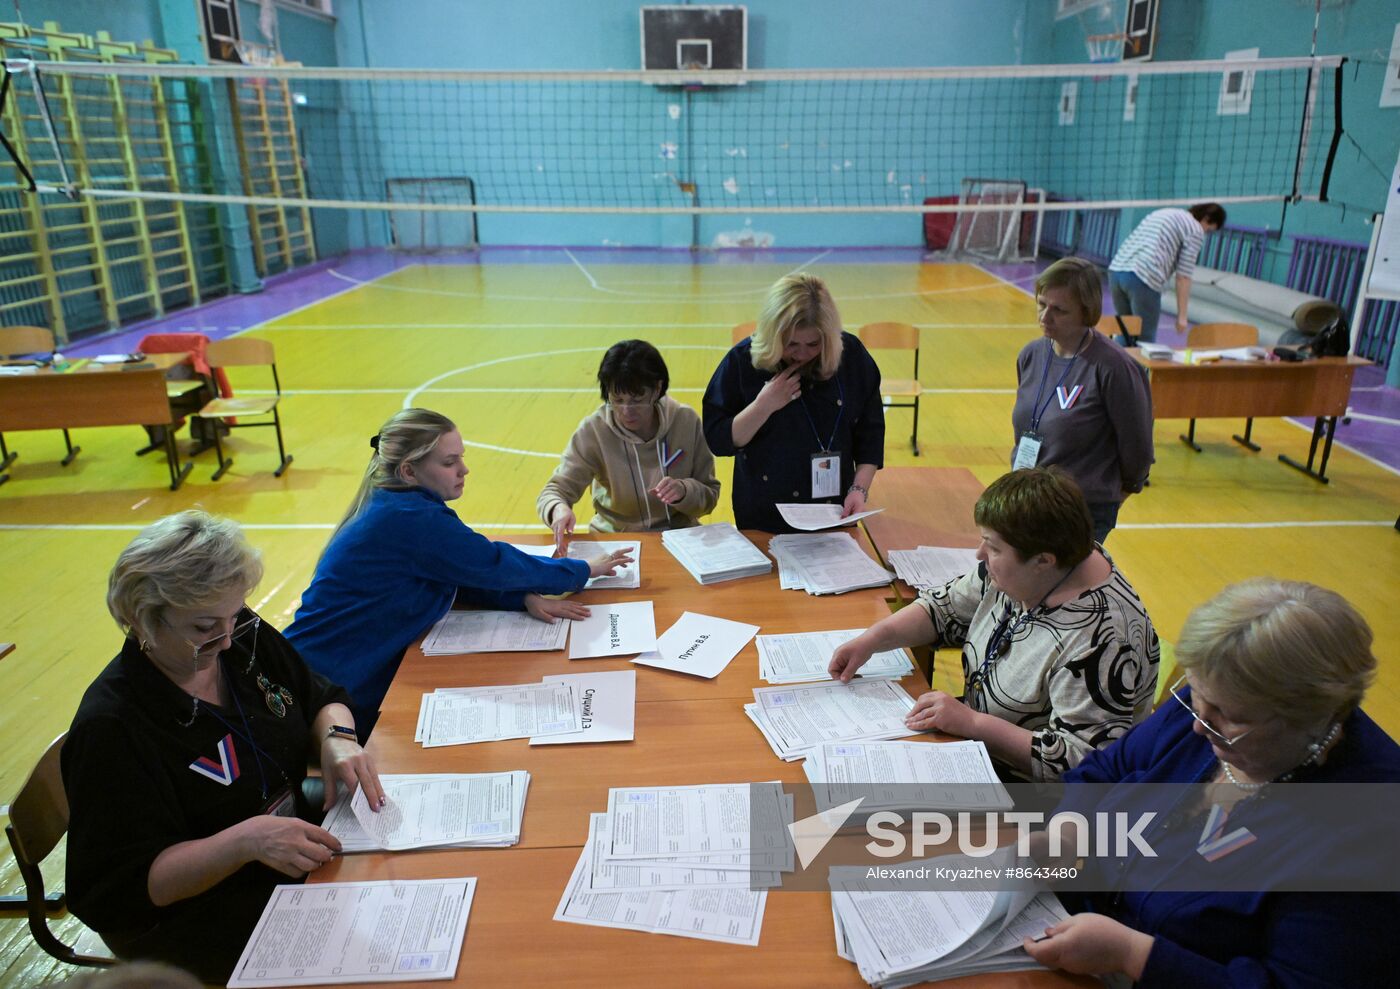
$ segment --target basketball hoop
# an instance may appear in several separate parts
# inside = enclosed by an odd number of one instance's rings
[[[256,67],[268,67],[281,64],[280,54],[270,46],[254,42],[239,40],[234,43],[239,56],[244,65]]]
[[[1121,60],[1126,34],[1118,32],[1086,36],[1085,41],[1089,62],[1094,64],[1115,63]]]

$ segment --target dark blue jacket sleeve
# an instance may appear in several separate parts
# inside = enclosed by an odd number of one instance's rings
[[[740,383],[741,359],[747,358],[748,351],[745,347],[743,358],[739,355],[741,345],[737,345],[728,352],[714,372],[703,397],[702,406],[704,435],[712,453],[718,456],[735,456],[739,450],[733,442],[732,425],[734,417],[745,409],[749,403],[741,393]]]

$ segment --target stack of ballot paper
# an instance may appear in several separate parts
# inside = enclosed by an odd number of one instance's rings
[[[508,847],[518,843],[530,775],[526,771],[484,774],[380,775],[387,802],[377,810],[372,809],[358,787],[353,795],[343,793],[321,825],[340,840],[344,853],[435,847]]]
[[[699,583],[708,584],[771,572],[772,562],[730,523],[713,523],[705,525],[663,531],[662,536],[663,545]]]
[[[779,563],[780,585],[783,589],[802,589],[813,595],[844,593],[856,589],[888,585],[894,577],[863,551],[849,534],[839,533],[806,533],[777,535],[770,540],[769,551]]]
[[[858,799],[862,802],[850,820],[858,824],[871,814],[884,810],[902,812],[924,809],[953,810],[1004,810],[1015,806],[1009,794],[998,778],[983,742],[969,740],[939,744],[891,741],[849,741],[819,745],[810,750],[802,767],[812,786],[816,808],[823,811]]]
[[[618,569],[612,576],[602,575],[588,579],[586,589],[635,589],[640,587],[640,541],[588,541],[574,540],[569,543],[567,557],[591,563],[620,550],[627,550],[633,559],[631,563]]]
[[[847,516],[843,515],[843,506],[833,504],[779,503],[775,505],[784,520],[792,528],[807,531],[812,531],[850,525],[862,519],[883,512],[883,508],[872,509]]]
[[[472,610],[468,611],[450,611],[431,628],[423,641],[422,650],[425,655],[452,655],[484,652],[533,651],[549,651],[563,649],[569,634],[570,622],[566,620],[551,624],[534,618],[525,612],[509,611]]]
[[[976,974],[1042,968],[1022,949],[1023,938],[1037,936],[1069,916],[1053,893],[1022,890],[871,889],[861,877],[870,870],[864,867],[832,870],[832,905],[838,956],[856,964],[862,977],[872,986],[893,989]],[[899,864],[900,869],[994,868],[1014,864],[1014,857],[1000,855],[972,860],[959,855]]]
[[[862,629],[843,630],[757,636],[760,677],[772,684],[783,684],[829,680],[828,665],[836,648],[863,633]],[[858,675],[865,679],[900,679],[914,671],[914,666],[905,649],[876,652],[861,668]]]
[[[756,703],[744,706],[745,712],[760,730],[776,754],[787,762],[805,758],[814,747],[827,742],[900,738],[918,734],[904,725],[904,718],[916,701],[901,686],[890,680],[855,681],[849,684],[823,683],[753,689]]]
[[[634,732],[635,670],[549,676],[537,683],[469,688],[440,688],[423,696],[414,740],[430,747],[529,737],[532,745],[631,740]]]
[[[233,989],[329,984],[446,980],[455,977],[477,881],[474,877],[278,885],[274,890],[227,983]],[[216,910],[209,922],[219,923]]]
[[[762,887],[780,885],[780,873],[794,868],[794,851],[787,825],[792,822],[793,802],[778,782],[667,787],[629,787],[610,790],[607,813],[591,815],[589,837],[555,913],[555,920],[755,946],[758,942],[767,893]]]
[[[890,550],[885,554],[900,580],[919,590],[942,587],[952,580],[977,568],[976,550],[959,548],[921,546],[913,550]]]

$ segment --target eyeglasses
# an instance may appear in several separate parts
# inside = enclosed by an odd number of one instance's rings
[[[646,398],[636,401],[623,401],[618,398],[611,397],[607,398],[607,405],[614,410],[622,412],[632,412],[641,411],[651,407],[656,402],[655,394],[649,394]]]
[[[256,630],[260,623],[260,617],[253,616],[234,625],[229,631],[210,638],[198,644],[181,635],[180,637],[189,645],[196,656],[212,645],[226,638],[235,639],[241,634],[250,629]],[[162,619],[162,623],[174,631],[173,627]]]
[[[1190,713],[1193,719],[1201,725],[1203,729],[1227,748],[1234,746],[1255,730],[1258,726],[1253,727],[1233,737],[1228,737],[1218,730],[1208,721],[1197,714],[1190,702],[1181,696],[1177,691],[1187,683],[1187,678],[1184,674],[1168,688],[1172,697]]]

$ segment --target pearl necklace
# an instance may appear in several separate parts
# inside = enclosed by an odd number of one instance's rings
[[[1321,738],[1311,743],[1308,748],[1309,756],[1298,766],[1273,780],[1257,783],[1243,782],[1235,776],[1229,764],[1220,759],[1220,763],[1228,780],[1239,790],[1252,793],[1260,790],[1272,782],[1286,782],[1291,780],[1297,769],[1318,763],[1323,755],[1335,740],[1341,729],[1341,722],[1333,722],[1326,734]]]

